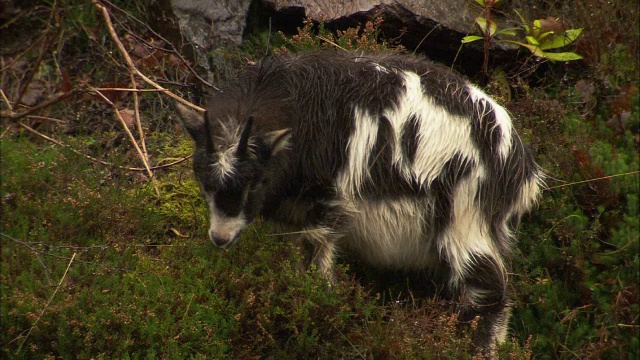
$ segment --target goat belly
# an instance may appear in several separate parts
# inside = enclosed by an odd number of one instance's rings
[[[348,219],[345,223],[344,236],[341,240],[341,245],[348,251],[357,254],[370,264],[380,267],[402,269],[421,269],[430,268],[437,264],[437,251],[429,235],[430,230],[425,222],[424,211],[427,207],[426,200],[406,198],[395,200],[362,200],[342,201],[340,208],[344,209],[344,217]]]

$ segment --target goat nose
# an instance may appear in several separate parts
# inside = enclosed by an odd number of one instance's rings
[[[213,235],[211,235],[210,238],[213,243],[218,247],[224,248],[229,242],[229,240]]]
[[[233,239],[228,236],[225,236],[225,234],[221,234],[217,232],[213,231],[209,231],[209,236],[214,245],[221,248],[224,248],[231,244]]]

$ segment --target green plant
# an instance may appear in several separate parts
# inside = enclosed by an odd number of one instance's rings
[[[534,56],[543,58],[553,61],[569,61],[583,59],[580,55],[573,52],[554,52],[548,51],[564,47],[574,42],[581,33],[583,29],[565,29],[560,19],[549,18],[545,19],[538,19],[531,22],[525,19],[518,11],[514,10],[522,22],[520,27],[514,27],[499,29],[497,22],[492,19],[492,11],[501,0],[475,0],[484,10],[484,16],[477,17],[475,22],[482,35],[467,35],[462,40],[463,44],[484,40],[484,46],[483,51],[484,55],[483,68],[486,75],[488,71],[488,67],[490,46],[493,41],[517,45],[528,49]],[[526,42],[519,39],[524,38]]]
[[[274,50],[276,54],[292,51],[297,52],[329,47],[333,46],[343,50],[388,50],[392,49],[399,50],[403,47],[380,38],[380,28],[383,22],[382,17],[378,17],[371,21],[367,21],[363,27],[354,27],[343,30],[338,30],[334,33],[325,27],[325,23],[321,22],[316,25],[313,20],[309,18],[305,19],[303,28],[298,28],[298,34],[294,35],[290,38],[279,31],[279,35],[284,42],[284,45]]]

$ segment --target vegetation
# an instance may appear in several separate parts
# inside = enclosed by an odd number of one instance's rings
[[[475,22],[482,35],[467,35],[462,39],[462,43],[468,43],[480,40],[484,41],[483,53],[484,51],[483,71],[488,74],[489,54],[492,42],[498,42],[516,45],[527,49],[535,56],[554,61],[568,61],[579,60],[583,57],[573,52],[552,52],[548,51],[568,46],[580,36],[582,29],[565,29],[561,19],[557,18],[538,19],[533,21],[528,21],[518,11],[514,10],[520,21],[520,27],[499,28],[497,22],[492,19],[492,11],[500,4],[500,0],[474,0],[482,8],[485,14],[477,17]],[[519,38],[524,38],[524,42]]]
[[[129,65],[179,96],[197,88],[210,89],[170,43],[145,25],[146,2],[105,1],[117,35],[132,59],[124,60],[99,6],[80,0],[25,2],[17,16],[0,24],[4,40],[2,58],[2,115],[0,137],[0,243],[0,349],[3,358],[263,358],[414,358],[419,359],[470,358],[470,326],[460,326],[452,313],[453,305],[422,285],[430,282],[424,275],[377,271],[345,258],[337,269],[337,285],[330,288],[316,272],[303,270],[302,250],[280,238],[268,224],[257,221],[234,248],[217,252],[206,239],[207,211],[191,172],[188,159],[192,145],[175,124],[166,93],[122,91],[118,88],[152,89]],[[596,0],[588,0],[557,9],[573,28],[585,28],[580,36],[566,46],[584,59],[570,63],[534,61],[528,50],[505,65],[494,62],[487,90],[496,93],[517,120],[519,131],[549,175],[548,187],[538,209],[522,222],[512,266],[514,309],[509,342],[499,351],[502,359],[636,359],[640,354],[640,230],[638,195],[640,96],[638,90],[638,9],[625,1],[610,1],[604,9]],[[297,34],[273,36],[271,47],[281,52],[330,47],[349,49],[397,48],[397,44],[381,37],[382,18],[360,27],[333,32],[307,19]],[[220,79],[232,77],[239,65],[261,58],[270,35],[259,31],[248,36],[243,47],[215,49],[210,60]],[[565,5],[543,0],[546,12]]]

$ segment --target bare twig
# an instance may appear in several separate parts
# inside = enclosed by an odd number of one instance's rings
[[[176,48],[173,44],[158,33],[154,30],[146,23],[140,20],[126,11],[117,6],[110,1],[106,0],[102,1],[106,3],[113,8],[121,12],[139,24],[143,26],[152,34],[163,42],[172,48],[169,50],[152,45],[145,41],[145,43],[149,46],[156,49],[169,52],[178,57],[183,64],[187,67],[192,75],[208,87],[212,88],[217,91],[221,90],[215,86],[204,79],[195,71],[191,65]],[[131,35],[141,41],[144,41],[136,34],[132,32],[128,31],[130,35]]]
[[[65,99],[76,93],[75,89],[68,92],[56,95],[22,112],[17,113],[11,110],[5,111],[0,112],[0,116],[5,116],[11,119],[16,120],[20,119],[37,111],[52,105]]]
[[[100,91],[104,91],[125,92],[138,93],[155,92],[159,92],[163,93],[169,91],[165,89],[145,89],[123,88],[105,88],[97,87],[96,90]]]
[[[344,51],[348,51],[348,50],[336,43],[326,37],[318,35],[317,37],[322,40],[326,42],[335,47]]]
[[[33,329],[38,323],[45,311],[49,306],[54,297],[58,291],[67,275],[68,271],[76,256],[76,253],[74,253],[71,258],[64,273],[52,295],[50,297],[34,323],[29,329],[22,342],[15,353],[18,354],[27,340],[30,334]]]
[[[27,119],[37,120],[41,120],[54,122],[58,124],[64,124],[65,122],[66,121],[50,117],[45,116],[29,115],[28,114]]]
[[[153,172],[150,167],[146,154],[142,151],[135,138],[129,129],[121,114],[116,105],[103,94],[99,91],[92,89],[99,96],[113,108],[116,118],[120,123],[140,157],[147,172],[153,184],[157,194],[157,198],[160,199],[160,192]]]
[[[125,60],[130,71],[139,77],[148,84],[155,88],[164,90],[167,95],[186,106],[194,109],[200,112],[204,112],[204,109],[184,99],[170,91],[165,89],[138,70],[115,31],[108,11],[105,6],[101,4],[98,0],[92,0],[93,3],[102,15],[109,33],[120,53]]]
[[[13,111],[13,105],[12,107],[11,103],[2,89],[0,89],[0,94],[2,98],[2,100],[6,103],[9,110],[9,111]]]
[[[28,131],[36,135],[41,137],[46,140],[60,146],[65,147],[69,149],[73,152],[88,159],[92,161],[103,165],[110,166],[130,171],[147,171],[147,168],[131,167],[126,167],[118,165],[98,159],[82,153],[68,145],[63,143],[60,141],[43,134],[23,123],[17,123],[22,127]],[[193,155],[189,155],[189,156],[182,158],[167,164],[154,166],[149,168],[151,170],[155,170],[167,168],[181,163],[190,159]]]
[[[53,35],[48,35],[51,28],[49,24],[49,28],[45,31],[47,34],[50,41],[45,41],[45,48],[42,50],[30,71],[27,71],[27,80],[22,83],[15,103],[18,104],[22,101],[22,99],[39,68],[45,56],[54,45],[56,43],[51,39],[58,37],[60,31],[61,31],[58,27]],[[56,8],[52,9],[52,13],[56,10],[54,9]]]
[[[133,91],[134,105],[134,113],[136,126],[139,134],[142,150],[143,155],[148,161],[148,155],[145,138],[140,119],[139,102],[138,93]],[[131,73],[132,88],[137,88],[137,84],[135,80],[135,76]]]

